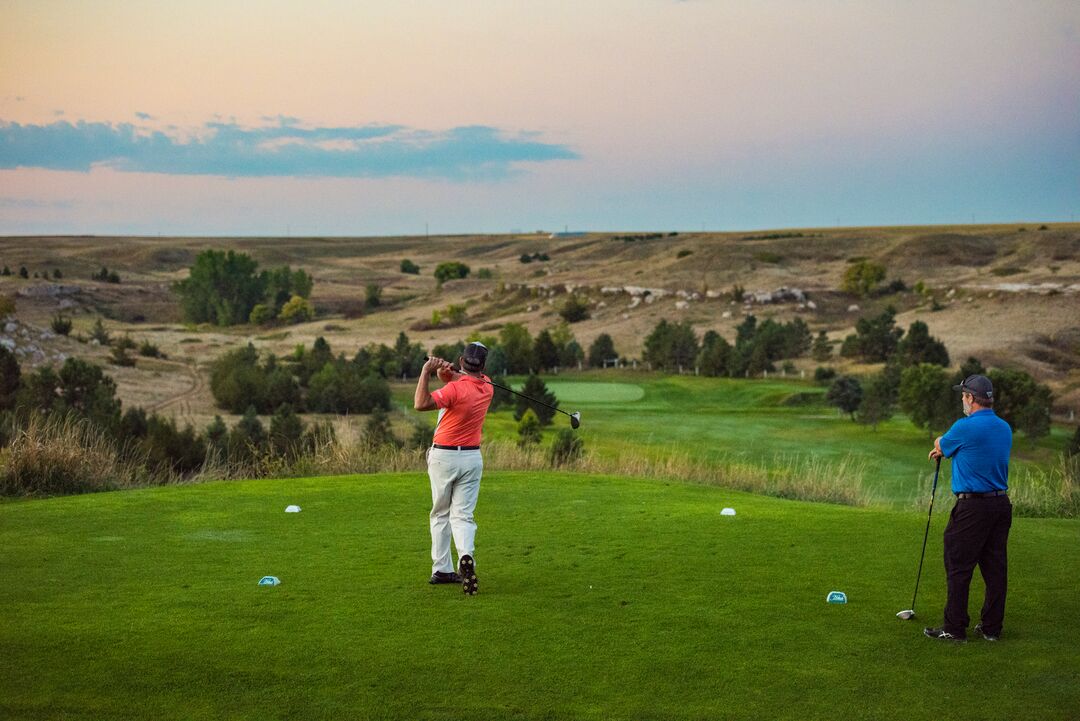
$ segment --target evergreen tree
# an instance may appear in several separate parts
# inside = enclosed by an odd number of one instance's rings
[[[293,458],[300,454],[304,429],[304,423],[296,413],[292,405],[288,403],[282,403],[277,409],[271,419],[269,437],[270,447],[275,454],[288,458]]]
[[[821,330],[818,334],[814,341],[812,348],[812,356],[815,361],[821,362],[825,362],[831,359],[832,355],[832,345],[825,331]]]
[[[547,407],[528,399],[541,401],[555,408],[558,408],[558,401],[555,395],[548,390],[546,384],[536,375],[530,375],[527,379],[521,393],[529,399],[517,395],[517,403],[514,418],[519,421],[531,407],[542,425],[547,425],[551,423],[556,411],[552,408]]]
[[[947,367],[950,362],[949,355],[945,346],[942,342],[929,334],[928,326],[922,321],[916,321],[911,324],[907,333],[899,343],[897,349],[897,355],[900,363],[904,368],[921,363],[929,363]]]
[[[606,333],[601,333],[593,342],[590,346],[588,354],[588,365],[591,367],[603,367],[605,361],[614,360],[618,358],[611,336]]]
[[[560,362],[559,351],[552,339],[549,331],[545,329],[538,333],[533,345],[533,354],[537,368],[541,371],[550,370],[559,366]]]

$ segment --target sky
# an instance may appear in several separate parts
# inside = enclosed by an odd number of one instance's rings
[[[117,0],[0,0],[0,235],[51,233],[201,235],[403,235],[551,230],[710,230],[1075,220],[1080,211],[1080,1],[835,0],[384,0],[186,0],[182,3]]]

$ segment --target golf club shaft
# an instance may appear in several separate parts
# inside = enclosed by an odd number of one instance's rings
[[[493,382],[489,380],[485,380],[486,383],[514,394],[525,399],[564,414],[569,417],[573,418],[572,414],[542,401],[529,397],[510,388]],[[456,372],[460,372],[460,370],[457,366],[451,365],[451,369]],[[430,359],[430,357],[425,358]]]
[[[921,578],[921,572],[924,560],[934,501],[936,494],[936,489],[942,458],[938,457],[932,487],[932,492],[923,544],[920,559],[915,587],[911,607],[913,611],[915,607],[915,602]]]

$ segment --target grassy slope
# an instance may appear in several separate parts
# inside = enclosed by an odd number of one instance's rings
[[[925,515],[919,513],[844,508],[767,499],[713,488],[568,474],[489,473],[478,513],[481,596],[465,599],[455,587],[428,587],[427,481],[421,474],[232,483],[0,504],[0,609],[0,718],[21,719],[470,718],[670,718],[1027,719],[1066,718],[1080,707],[1080,669],[1075,650],[1080,614],[1074,579],[1080,566],[1080,526],[1074,521],[1017,519],[1011,545],[1010,601],[1003,642],[948,646],[921,638],[919,622],[903,623],[892,615],[909,604]],[[943,600],[940,539],[944,518],[937,517],[931,535],[919,607],[925,622],[937,620]],[[845,590],[852,601],[845,607],[823,603],[829,590]],[[284,579],[277,589],[254,585],[264,573]],[[288,502],[304,506],[299,516],[281,512]],[[735,519],[718,515],[727,504],[738,508]]]
[[[837,463],[849,455],[865,467],[865,481],[877,499],[904,505],[924,495],[932,468],[925,458],[930,446],[929,434],[914,427],[905,416],[899,415],[876,430],[855,423],[824,403],[824,387],[791,379],[739,380],[610,371],[544,377],[560,399],[560,408],[582,411],[581,435],[587,449],[608,458],[638,453],[661,455],[676,453],[712,461],[725,459],[782,463],[795,457],[819,456]],[[1059,429],[1033,449],[1021,434],[1015,441],[1013,473],[1035,459],[1047,465],[1064,446],[1066,430]],[[516,439],[516,424],[510,410],[491,414],[485,426],[486,437]],[[395,388],[395,401],[401,405],[411,404],[412,386],[400,385]],[[610,391],[615,401],[605,402],[597,382],[617,382]],[[806,396],[804,404],[790,405],[785,402],[797,393]],[[557,417],[555,427],[565,425],[565,416]],[[941,480],[948,482],[948,463]],[[580,393],[574,390],[579,383],[586,383]],[[640,401],[628,399],[641,394]]]

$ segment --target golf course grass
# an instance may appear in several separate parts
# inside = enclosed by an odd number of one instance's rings
[[[581,428],[577,431],[588,451],[602,458],[625,458],[639,455],[660,458],[675,454],[709,463],[746,462],[780,465],[811,457],[837,464],[848,461],[862,469],[864,485],[876,502],[906,508],[925,502],[933,469],[926,459],[933,437],[899,413],[876,429],[856,423],[824,402],[825,387],[793,378],[738,379],[669,375],[611,369],[542,377],[564,410],[582,412]],[[1033,444],[1022,434],[1015,435],[1011,467],[1014,477],[1028,469],[1053,467],[1073,430],[1055,426],[1050,435]],[[490,413],[485,423],[484,438],[514,440],[518,437],[512,409]],[[395,384],[394,401],[410,416],[432,422],[432,416],[411,411],[414,384]],[[567,417],[557,414],[552,427],[567,427]],[[948,488],[949,469],[946,463],[941,478]],[[515,388],[520,388],[523,378],[510,378]]]
[[[1080,709],[1080,594],[1080,521],[1017,518],[1010,543],[1010,595],[1003,638],[996,645],[979,639],[958,645],[925,639],[921,626],[939,621],[945,592],[940,547],[944,516],[934,517],[915,622],[898,621],[894,614],[910,605],[926,512],[840,507],[759,497],[706,486],[566,473],[490,472],[484,480],[477,513],[480,595],[465,598],[456,586],[429,587],[428,482],[422,473],[213,483],[0,504],[0,719],[811,719],[1069,719]],[[824,603],[833,589],[848,593],[847,606]],[[983,586],[976,577],[971,605],[976,620]],[[264,574],[281,578],[278,588],[255,585]],[[300,514],[283,513],[288,503],[302,506]]]

